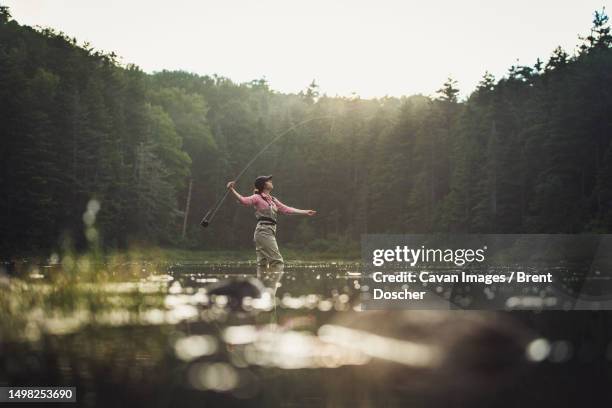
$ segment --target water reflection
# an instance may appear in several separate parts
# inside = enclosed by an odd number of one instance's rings
[[[547,391],[540,378],[553,376],[568,387],[560,367],[571,369],[575,359],[589,354],[592,362],[610,364],[610,339],[580,344],[581,335],[569,336],[569,328],[584,327],[590,321],[583,316],[533,313],[516,314],[449,311],[360,311],[359,294],[368,287],[356,264],[319,263],[291,265],[270,279],[257,280],[252,264],[221,265],[213,264],[123,265],[130,273],[145,273],[134,280],[96,282],[51,280],[52,271],[37,268],[43,278],[26,273],[24,278],[3,280],[0,302],[0,381],[5,384],[35,383],[76,385],[84,393],[84,406],[229,406],[236,404],[258,406],[450,406],[504,406],[495,396],[504,395],[504,402],[538,407],[525,398],[536,389]],[[549,402],[559,397],[551,392]]]

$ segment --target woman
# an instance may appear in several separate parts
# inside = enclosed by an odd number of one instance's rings
[[[278,212],[285,214],[296,214],[312,216],[317,212],[313,210],[302,210],[287,206],[274,197],[270,194],[273,188],[272,176],[258,176],[254,183],[255,189],[253,195],[246,197],[241,196],[234,188],[236,182],[232,181],[227,183],[227,186],[242,205],[255,207],[255,214],[258,221],[254,233],[254,240],[257,257],[257,268],[258,278],[262,279],[265,285],[274,289],[280,277],[284,265],[284,261],[279,251],[276,239],[276,232],[277,216]],[[264,273],[268,265],[273,273]]]

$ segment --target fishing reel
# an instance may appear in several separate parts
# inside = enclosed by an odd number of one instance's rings
[[[209,210],[200,222],[200,225],[204,228],[208,227],[208,226],[210,223],[209,218],[209,214],[210,216],[211,211]]]

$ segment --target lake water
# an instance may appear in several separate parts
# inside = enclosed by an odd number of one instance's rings
[[[79,406],[105,407],[116,406],[170,407],[235,406],[289,407],[562,406],[585,405],[609,397],[612,320],[609,312],[516,312],[508,313],[453,311],[360,311],[359,292],[365,283],[358,264],[320,262],[287,264],[274,297],[232,299],[232,295],[211,296],[211,289],[228,282],[244,281],[255,276],[255,266],[249,263],[214,264],[185,262],[168,264],[140,263],[121,266],[139,272],[134,278],[93,283],[76,279],[69,283],[51,279],[57,266],[41,265],[22,279],[3,277],[1,281],[0,385],[55,385],[76,386]],[[234,291],[248,292],[249,286],[237,286]]]

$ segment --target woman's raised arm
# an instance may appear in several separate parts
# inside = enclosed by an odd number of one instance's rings
[[[235,189],[235,181],[231,181],[227,183],[227,188],[230,189],[230,190],[240,203],[246,206],[250,206],[253,205],[254,201],[254,195],[249,196],[245,197],[239,194]]]

